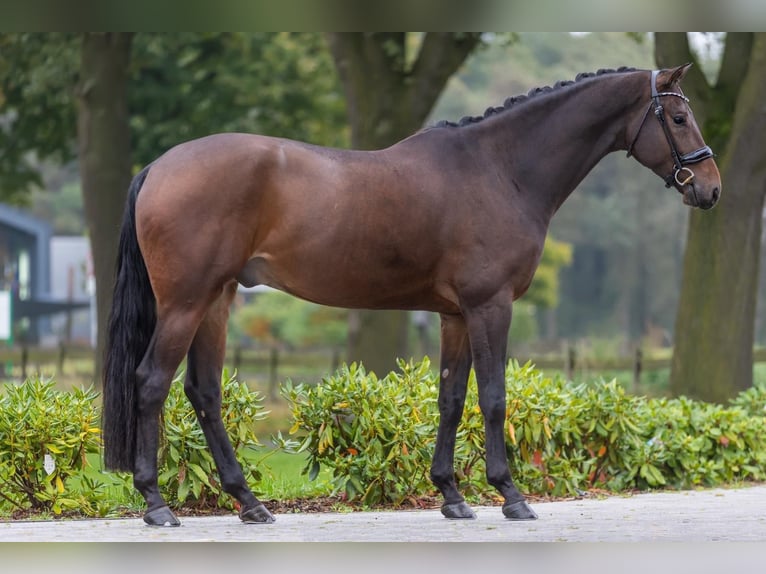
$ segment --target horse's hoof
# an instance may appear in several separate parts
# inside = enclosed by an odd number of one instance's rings
[[[523,500],[510,504],[504,504],[502,510],[504,515],[507,519],[519,521],[526,520],[534,520],[538,519],[538,515],[534,511],[524,500]]]
[[[267,508],[262,503],[249,508],[244,508],[240,510],[239,516],[242,521],[249,524],[266,524],[275,522],[275,518]]]
[[[476,514],[464,500],[460,502],[447,504],[446,502],[441,508],[441,511],[444,516],[449,519],[476,519]]]
[[[148,511],[144,514],[143,518],[146,524],[153,526],[176,527],[180,526],[180,522],[171,510],[167,506],[163,506]]]

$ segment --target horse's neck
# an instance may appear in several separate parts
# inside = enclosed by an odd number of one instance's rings
[[[640,78],[635,74],[626,75],[616,74],[612,77],[604,76],[554,90],[543,96],[537,96],[515,109],[497,115],[487,131],[496,141],[490,148],[501,155],[494,163],[507,171],[507,180],[531,201],[538,203],[547,217],[551,217],[576,187],[604,156],[613,151],[626,148],[627,124],[640,100]]]

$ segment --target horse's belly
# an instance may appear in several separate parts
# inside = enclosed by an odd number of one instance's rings
[[[445,310],[449,307],[433,289],[434,281],[426,269],[410,269],[380,266],[379,262],[367,262],[357,261],[350,264],[342,264],[329,258],[318,258],[314,261],[295,258],[288,262],[277,261],[267,256],[258,256],[249,260],[246,266],[237,276],[237,280],[245,286],[266,285],[309,301],[330,306],[349,308],[388,309],[414,309]]]

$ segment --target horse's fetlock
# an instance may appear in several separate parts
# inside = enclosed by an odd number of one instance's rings
[[[486,474],[487,482],[501,492],[504,492],[505,489],[513,485],[511,478],[510,471],[506,468],[496,470],[494,469],[488,469]]]

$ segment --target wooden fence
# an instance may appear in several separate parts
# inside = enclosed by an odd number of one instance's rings
[[[286,376],[309,379],[336,370],[342,359],[340,350],[321,349],[292,351],[276,349],[255,349],[235,347],[227,350],[225,366],[230,369],[249,376],[258,376],[268,384],[269,394],[274,395],[280,380]],[[92,376],[94,350],[88,346],[75,346],[43,347],[18,345],[11,347],[0,347],[0,379],[15,377],[25,378],[29,375],[42,372],[47,375],[67,376],[80,375],[87,379]],[[538,356],[513,355],[521,364],[529,360],[539,368],[545,370],[561,370],[569,379],[580,372],[627,371],[632,372],[634,385],[639,383],[643,373],[671,367],[671,358],[647,356],[639,346],[631,356],[597,358],[578,353],[577,347],[568,346],[562,354]],[[754,363],[766,363],[766,348],[755,348],[754,353]]]
[[[250,379],[257,378],[267,386],[270,399],[276,396],[280,380],[288,375],[299,379],[311,380],[337,369],[341,361],[340,350],[324,349],[291,351],[274,348],[255,349],[236,347],[227,349],[225,365],[229,370],[245,375]],[[79,345],[61,345],[57,347],[46,347],[18,345],[12,347],[0,345],[0,379],[26,379],[29,375],[42,374],[46,376],[71,377],[92,380],[94,351],[92,347]]]
[[[90,363],[92,369],[94,351],[92,347],[86,346],[74,346],[44,347],[21,345],[0,347],[0,374],[4,377],[14,374],[19,370],[21,377],[25,378],[32,373],[53,369],[56,373],[64,374],[72,368],[72,361],[81,361]]]

